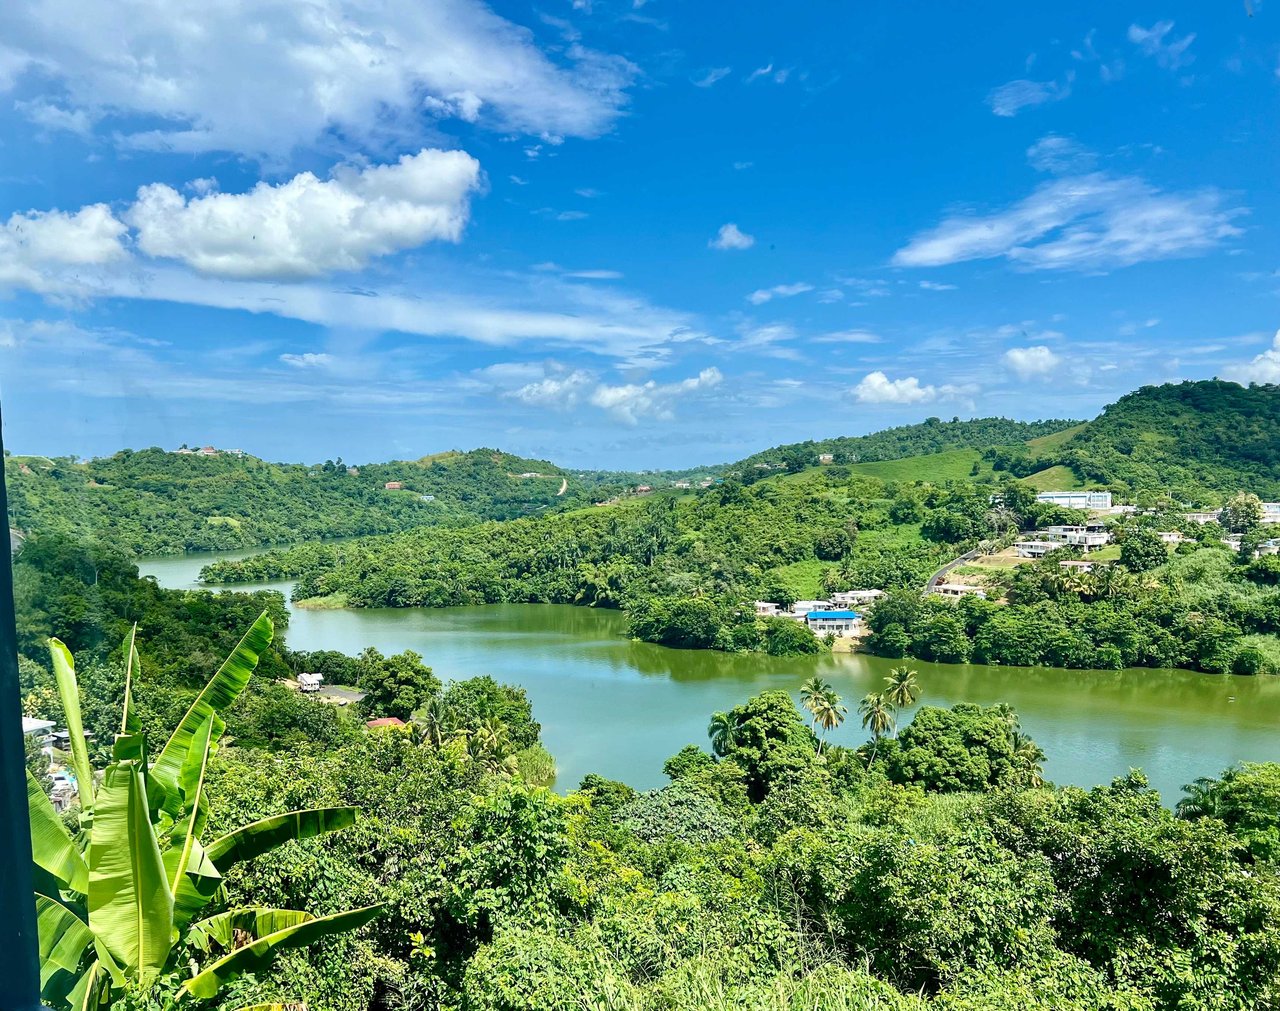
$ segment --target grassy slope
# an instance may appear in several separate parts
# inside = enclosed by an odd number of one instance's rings
[[[990,476],[994,473],[989,463],[983,461],[981,452],[973,449],[958,449],[935,454],[910,457],[897,460],[857,464],[850,466],[852,472],[878,478],[882,480],[903,482],[926,481],[938,483],[950,480],[966,480],[983,476]],[[978,474],[973,474],[973,466],[978,464]]]

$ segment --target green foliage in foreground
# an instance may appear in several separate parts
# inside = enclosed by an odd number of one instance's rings
[[[127,669],[121,717],[110,762],[98,777],[90,765],[80,719],[79,692],[70,652],[56,638],[49,644],[71,743],[78,793],[78,831],[73,835],[59,819],[35,777],[27,773],[41,958],[41,994],[46,1004],[78,1011],[116,1006],[173,1006],[188,998],[211,999],[234,977],[267,968],[280,951],[302,946],[332,933],[360,927],[378,913],[376,904],[319,917],[291,908],[224,908],[223,876],[231,867],[292,840],[312,837],[354,824],[355,807],[305,809],[258,820],[207,842],[209,761],[225,728],[221,714],[238,698],[274,631],[265,612],[252,626],[193,703],[153,761],[128,689],[140,664],[132,632],[126,643]],[[212,904],[218,912],[196,920]]]
[[[243,748],[221,752],[212,779],[222,817],[245,820],[270,807],[359,804],[369,814],[353,831],[280,849],[228,881],[258,903],[279,904],[312,894],[335,909],[360,897],[386,902],[388,911],[363,934],[326,939],[305,958],[281,958],[277,978],[242,986],[236,1000],[273,1000],[283,992],[305,994],[311,1011],[356,1011],[372,1005],[524,1011],[594,1008],[642,1011],[821,1008],[963,1009],[1022,1008],[1200,1011],[1273,1007],[1280,996],[1280,880],[1267,842],[1280,820],[1268,791],[1280,778],[1280,766],[1252,766],[1226,775],[1241,798],[1253,794],[1240,775],[1267,781],[1256,802],[1175,816],[1135,772],[1094,790],[1033,788],[1036,776],[1021,762],[1015,718],[1003,707],[921,711],[867,768],[869,750],[823,749],[785,692],[769,692],[745,702],[717,724],[719,758],[690,747],[667,763],[673,784],[647,794],[589,775],[579,791],[559,798],[509,772],[488,772],[453,745],[396,734],[374,735],[331,752],[280,754],[269,764]]]

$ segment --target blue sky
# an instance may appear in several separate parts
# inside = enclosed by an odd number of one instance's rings
[[[1140,384],[1209,376],[1280,383],[1279,5],[1275,4],[1009,4],[976,17],[964,4],[736,4],[732,7],[672,0],[548,0],[544,3],[239,0],[223,4],[9,0],[0,11],[0,378],[8,446],[17,452],[101,454],[126,446],[212,443],[275,459],[364,461],[485,445],[583,467],[675,467],[725,460],[780,442],[867,431],[939,416],[1085,417]]]

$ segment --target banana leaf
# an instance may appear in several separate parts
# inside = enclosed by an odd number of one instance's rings
[[[193,840],[185,874],[180,877],[174,895],[174,924],[180,927],[191,921],[214,897],[223,883],[221,875],[208,858],[199,840]],[[162,854],[168,880],[173,881],[182,854],[180,849],[170,848]]]
[[[253,822],[215,840],[205,848],[209,858],[221,873],[236,863],[262,854],[288,841],[306,839],[328,832],[348,827],[355,823],[359,809],[355,807],[332,807],[294,811]]]
[[[126,676],[120,734],[127,735],[139,733],[142,728],[132,702],[131,689],[134,677],[140,670],[140,663],[136,647],[137,625],[135,621],[128,637],[126,647]]]
[[[247,684],[261,654],[271,643],[274,633],[273,623],[265,610],[242,638],[228,658],[210,680],[179,723],[152,768],[150,773],[166,787],[165,810],[176,818],[181,802],[178,792],[179,776],[197,730],[210,715],[224,710],[234,703]]]
[[[171,840],[171,845],[177,845],[180,851],[180,859],[170,875],[170,891],[176,893],[181,880],[186,874],[192,848],[201,822],[200,813],[205,777],[211,749],[211,737],[216,725],[224,725],[216,713],[211,713],[201,723],[193,736],[187,759],[182,765],[179,776],[179,786],[190,814],[180,824],[183,828],[182,835]]]
[[[74,660],[69,650],[60,640],[52,637],[49,641],[53,669],[69,735],[73,767],[75,771],[81,810],[87,813],[92,812],[94,804],[94,788],[92,768],[89,762],[81,715],[79,690],[74,667]]]
[[[199,950],[208,953],[214,943],[227,951],[233,948],[237,930],[256,940],[305,922],[315,919],[313,914],[303,911],[253,907],[237,909],[221,913],[192,924],[187,937],[188,943]]]
[[[38,892],[35,897],[37,910],[37,922],[40,958],[40,986],[43,993],[50,980],[60,971],[75,973],[86,949],[92,946],[93,936],[88,926],[66,906]]]
[[[108,974],[101,963],[95,961],[86,969],[70,992],[67,999],[71,1011],[95,1011],[103,1005],[106,996],[103,992],[107,986]]]
[[[355,929],[377,916],[383,907],[379,904],[313,919],[281,930],[263,937],[212,962],[196,975],[183,984],[183,989],[193,996],[206,999],[215,996],[223,984],[234,976],[249,972],[257,972],[269,966],[279,952],[286,949],[305,946],[322,937]]]
[[[107,953],[142,980],[148,979],[163,969],[174,940],[173,918],[174,902],[157,841],[150,822],[142,768],[135,761],[108,765],[98,795],[89,848],[89,926]]]
[[[54,877],[63,887],[82,894],[88,891],[89,871],[83,857],[39,783],[28,769],[27,774],[27,796],[34,862]]]

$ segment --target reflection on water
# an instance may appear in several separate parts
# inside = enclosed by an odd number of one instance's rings
[[[852,710],[858,697],[879,687],[894,661],[859,655],[830,655],[789,659],[674,650],[627,640],[625,618],[618,612],[553,605],[499,605],[469,608],[338,611],[293,610],[286,639],[297,649],[335,649],[354,654],[370,644],[387,653],[413,648],[445,679],[487,674],[527,688],[548,747],[558,759],[561,787],[571,787],[591,771],[644,788],[662,784],[661,762],[688,742],[705,744],[707,717],[769,687],[794,690],[815,672],[834,683]],[[1280,679],[1217,677],[1179,671],[1076,671],[916,663],[928,704],[1009,702],[1049,757],[1047,773],[1054,781],[1093,785],[1140,766],[1168,799],[1196,776],[1216,774],[1237,760],[1278,760],[1274,731],[1280,716]],[[217,555],[148,560],[140,567],[167,587],[194,587],[199,568]],[[866,738],[854,718],[831,737],[842,744],[855,744]],[[273,583],[270,588],[288,591],[288,583]]]

